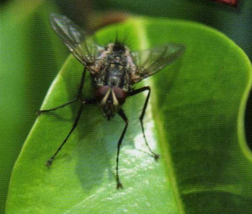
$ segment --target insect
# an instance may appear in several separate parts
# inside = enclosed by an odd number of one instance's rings
[[[147,96],[143,105],[142,113],[139,118],[141,126],[143,137],[146,145],[151,154],[156,160],[160,157],[152,151],[147,141],[143,124],[143,120],[150,96],[151,88],[147,86],[133,90],[133,85],[150,76],[156,73],[183,54],[185,48],[183,45],[175,44],[167,44],[163,46],[152,49],[133,52],[125,45],[117,40],[113,43],[109,43],[105,48],[98,45],[88,38],[85,32],[78,26],[65,16],[61,15],[51,14],[51,25],[54,30],[77,59],[84,65],[84,69],[78,90],[76,98],[55,108],[43,110],[39,110],[39,114],[56,110],[66,106],[79,100],[81,104],[74,122],[71,129],[60,146],[46,163],[47,167],[51,165],[56,156],[67,141],[79,122],[84,106],[90,104],[97,104],[105,117],[109,120],[117,114],[123,119],[125,125],[117,144],[116,169],[116,175],[117,189],[123,188],[119,175],[119,160],[120,148],[128,126],[128,119],[122,107],[128,97],[134,96],[142,92],[147,92]],[[93,99],[84,99],[82,95],[82,90],[84,86],[86,71],[88,71],[91,76],[93,88],[95,95]]]

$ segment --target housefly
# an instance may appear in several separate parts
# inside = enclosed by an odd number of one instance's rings
[[[84,65],[84,69],[76,98],[66,103],[54,108],[45,110],[41,110],[37,113],[43,113],[53,111],[66,106],[79,100],[81,104],[71,130],[57,150],[45,165],[50,166],[57,155],[76,127],[80,119],[84,106],[90,104],[97,104],[105,117],[109,120],[117,114],[123,119],[125,125],[117,144],[116,171],[116,175],[117,189],[122,188],[119,176],[119,158],[120,148],[128,126],[128,119],[124,111],[121,107],[125,102],[127,97],[131,97],[142,92],[147,92],[147,96],[143,105],[142,113],[139,118],[143,136],[145,143],[152,156],[158,160],[158,155],[152,151],[147,141],[143,124],[143,120],[152,89],[148,86],[136,89],[133,89],[133,85],[150,76],[158,72],[184,53],[184,45],[174,44],[167,44],[161,47],[133,52],[125,45],[117,40],[113,43],[109,43],[106,47],[102,47],[94,43],[86,34],[82,29],[65,16],[61,15],[51,14],[51,25],[54,30],[77,59]],[[82,95],[82,90],[84,86],[86,71],[90,73],[95,96],[91,99],[84,99]]]

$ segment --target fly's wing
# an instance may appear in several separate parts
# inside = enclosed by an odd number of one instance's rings
[[[102,49],[102,48],[92,42],[91,38],[87,38],[87,36],[84,30],[83,30],[77,25],[65,16],[61,15],[53,14],[51,14],[51,23],[52,27],[72,53],[81,63],[88,67],[94,63],[95,59],[98,54],[99,50]]]
[[[184,53],[185,48],[183,45],[175,44],[168,44],[164,46],[146,50],[134,52],[131,53],[133,60],[137,67],[136,68],[135,73],[133,73],[132,78],[133,84],[138,82],[145,78],[146,78],[156,73],[168,65],[179,57]]]

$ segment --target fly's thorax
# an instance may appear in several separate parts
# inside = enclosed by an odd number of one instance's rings
[[[94,85],[98,87],[107,86],[114,87],[118,87],[125,91],[129,91],[131,87],[130,82],[130,76],[127,69],[124,67],[120,65],[116,64],[108,64],[95,76],[93,76]]]
[[[116,86],[111,87],[111,86],[106,85],[104,86],[98,87],[96,90],[96,98],[99,105],[104,115],[105,116],[109,119],[113,117],[124,103],[127,97],[127,92],[120,88]]]
[[[113,87],[114,86],[122,88],[124,87],[125,81],[127,79],[126,72],[126,68],[123,66],[119,64],[110,64],[107,66],[105,80],[104,85],[108,85]]]
[[[121,43],[115,42],[117,43],[112,43],[108,44],[105,48],[101,49],[97,57],[95,62],[91,68],[94,72],[92,73],[94,81],[97,86],[101,86],[108,85],[112,87],[115,86],[119,87],[126,91],[130,90],[131,81],[132,75],[134,75],[136,68],[136,66],[133,61],[133,58],[129,49],[129,48]]]

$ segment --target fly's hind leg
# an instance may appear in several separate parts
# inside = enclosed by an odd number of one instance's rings
[[[145,101],[141,115],[139,118],[141,125],[141,126],[143,137],[145,141],[145,143],[152,156],[153,156],[155,160],[158,160],[159,159],[159,155],[154,152],[153,152],[148,143],[145,135],[145,130],[143,124],[143,120],[148,103],[150,96],[151,90],[149,86],[147,86],[131,91],[129,94],[129,96],[133,96],[139,93],[146,91],[148,91],[147,97]]]
[[[45,113],[57,110],[58,109],[62,108],[68,105],[73,103],[82,98],[82,91],[84,84],[85,80],[86,68],[84,68],[84,72],[83,70],[81,81],[79,86],[78,91],[77,97],[70,101],[61,105],[50,109],[40,110],[37,112],[37,115],[40,115],[41,113]]]

